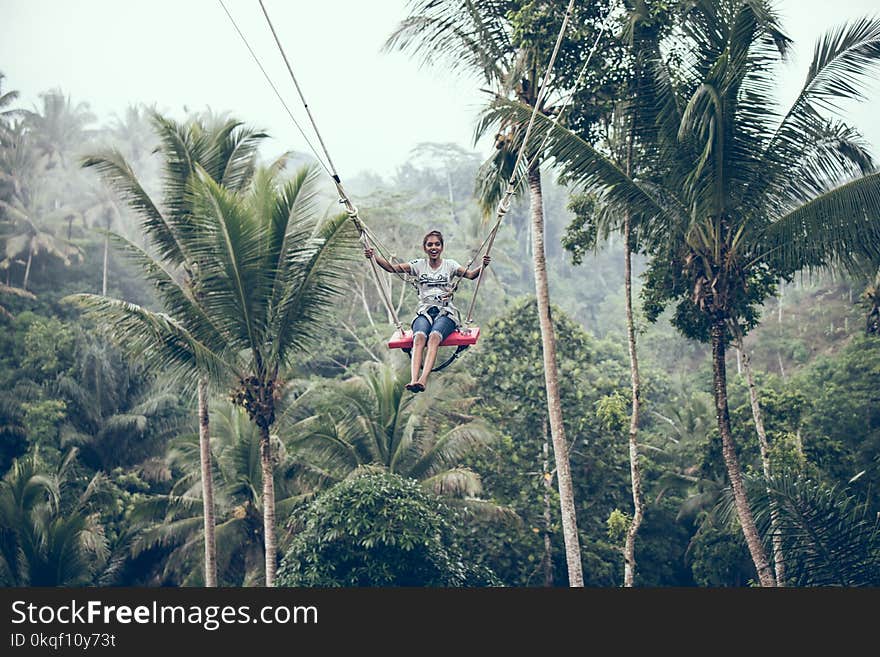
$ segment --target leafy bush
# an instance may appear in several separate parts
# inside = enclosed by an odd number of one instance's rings
[[[277,582],[280,586],[350,587],[360,586],[379,587],[403,586],[434,587],[495,585],[495,578],[489,571],[466,567],[461,552],[453,538],[453,512],[438,498],[426,492],[415,482],[391,473],[363,470],[359,475],[341,482],[318,497],[306,511],[301,521],[301,528],[281,563]]]

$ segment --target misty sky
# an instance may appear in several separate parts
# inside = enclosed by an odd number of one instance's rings
[[[21,92],[20,106],[34,108],[41,92],[60,87],[74,102],[87,101],[101,122],[123,112],[128,104],[146,103],[182,119],[186,108],[227,112],[272,134],[267,156],[289,149],[307,151],[307,146],[232,27],[218,0],[0,0],[0,72],[5,73],[4,88]],[[406,160],[411,149],[419,142],[454,142],[471,149],[474,121],[483,99],[473,80],[455,79],[439,70],[423,69],[400,54],[379,54],[380,46],[406,13],[406,0],[264,0],[339,173],[344,177],[369,169],[386,176]],[[777,4],[784,18],[784,25],[795,42],[795,53],[780,79],[779,98],[790,100],[803,81],[816,37],[829,27],[855,17],[880,13],[880,0],[782,0]],[[309,123],[256,0],[224,0],[303,128]],[[873,85],[869,101],[848,109],[851,122],[863,132],[880,158],[880,84]],[[486,144],[478,144],[477,151],[486,152]]]

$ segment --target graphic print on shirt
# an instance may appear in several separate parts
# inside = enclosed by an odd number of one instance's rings
[[[419,291],[419,306],[418,313],[423,313],[430,307],[434,306],[455,310],[451,303],[452,281],[454,273],[462,266],[452,259],[443,259],[438,269],[432,269],[426,259],[415,259],[409,263]]]

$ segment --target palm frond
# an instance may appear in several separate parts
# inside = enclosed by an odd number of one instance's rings
[[[430,490],[436,495],[455,498],[468,497],[474,497],[482,493],[482,485],[479,474],[467,468],[455,468],[441,471],[429,477],[420,480],[422,486]]]
[[[806,127],[799,136],[797,152],[775,158],[780,165],[776,171],[769,171],[767,158],[762,162],[767,176],[776,175],[778,179],[772,187],[765,183],[764,187],[770,187],[770,193],[764,196],[765,200],[764,207],[755,207],[755,214],[762,215],[769,209],[777,213],[784,213],[794,203],[805,203],[827,192],[840,182],[873,173],[875,165],[867,143],[855,129],[842,123],[817,120],[808,133]]]
[[[289,432],[292,437],[287,443],[298,458],[317,468],[327,475],[337,478],[341,475],[332,473],[343,470],[347,471],[355,468],[363,462],[355,446],[346,439],[344,430],[340,433],[340,424],[327,415],[317,415],[303,420],[291,426]]]
[[[296,261],[290,256],[298,250],[306,248],[313,229],[312,221],[316,209],[318,168],[312,166],[298,168],[293,177],[278,191],[275,186],[275,177],[269,169],[263,169],[255,183],[251,201],[259,217],[267,223],[264,249],[267,266],[276,271],[271,302],[274,308],[279,304],[284,293],[287,280],[287,268]]]
[[[845,184],[802,205],[771,224],[759,238],[766,249],[766,257],[777,263],[781,271],[795,271],[804,266],[816,268],[836,261],[846,266],[854,262],[854,256],[863,255],[870,259],[880,258],[880,174],[872,174]]]
[[[510,60],[513,51],[505,18],[507,3],[494,0],[420,0],[413,5],[410,15],[401,22],[384,44],[382,50],[386,52],[397,50],[415,56],[421,66],[440,63],[454,72],[476,74],[489,84],[502,81],[506,62]]]
[[[122,154],[117,150],[109,150],[85,157],[82,161],[82,166],[95,169],[106,183],[116,192],[120,199],[136,212],[141,219],[143,231],[148,238],[158,249],[163,259],[177,266],[186,261],[186,253],[172,225],[159,209],[157,205],[143,188],[136,175]]]
[[[201,516],[194,516],[152,527],[146,530],[131,545],[131,555],[135,558],[147,551],[159,547],[175,547],[185,543],[202,527],[203,520]]]
[[[278,336],[273,348],[272,361],[285,363],[293,352],[304,349],[319,340],[321,324],[335,299],[342,293],[346,281],[344,263],[353,259],[356,243],[356,234],[346,214],[340,214],[328,219],[319,226],[311,239],[307,249],[298,249],[289,253],[290,262],[286,269],[288,277],[285,283],[286,290],[271,319],[272,334]]]
[[[417,478],[431,475],[436,469],[457,463],[465,456],[489,445],[497,439],[497,434],[481,421],[476,421],[457,426],[439,437],[432,438],[422,457],[411,468],[409,474]]]
[[[193,186],[193,221],[199,226],[189,241],[194,262],[198,263],[199,271],[196,283],[201,306],[221,327],[232,343],[228,346],[235,349],[248,349],[258,354],[267,326],[267,317],[264,311],[271,289],[273,272],[263,266],[259,225],[248,213],[243,200],[221,186],[206,175],[202,175]]]
[[[175,319],[163,313],[156,313],[134,304],[93,294],[75,294],[64,299],[83,309],[85,315],[105,328],[124,353],[135,359],[142,359],[148,367],[154,367],[175,379],[195,384],[200,373],[204,373],[216,381],[221,381],[235,370],[233,366],[197,339]]]
[[[787,572],[793,583],[806,586],[877,586],[880,582],[880,521],[865,501],[860,501],[844,489],[829,487],[792,473],[783,473],[767,479],[757,478],[749,479],[751,501],[756,510],[756,517],[764,518],[764,530],[769,540],[770,524],[766,519],[772,507],[777,511],[777,530],[782,540]]]
[[[813,103],[832,109],[838,108],[840,101],[850,99],[865,99],[864,92],[874,77],[870,71],[880,63],[880,17],[864,17],[831,29],[816,43],[805,83],[793,107],[798,107],[806,103]]]
[[[32,293],[26,290],[19,288],[7,285],[0,283],[0,294],[8,294],[19,297],[23,298],[32,299],[30,300],[36,299],[36,296]]]
[[[812,143],[810,136],[821,132],[827,121],[822,115],[822,110],[836,111],[842,101],[862,98],[865,85],[871,78],[871,72],[880,62],[880,18],[863,18],[834,29],[817,41],[812,61],[803,87],[772,135],[764,152],[765,167],[776,173],[767,180],[761,189],[776,182],[777,176],[785,180],[791,169],[798,165],[803,147]],[[761,191],[755,190],[756,196],[763,196]]]
[[[218,146],[216,160],[223,165],[223,170],[214,172],[208,171],[218,183],[233,191],[242,191],[250,183],[255,171],[257,153],[262,140],[268,137],[267,133],[242,126],[239,121],[229,121],[226,126],[213,137]]]
[[[194,336],[211,348],[221,351],[232,342],[232,335],[209,314],[195,296],[195,292],[191,286],[182,285],[166,267],[163,263],[154,259],[140,247],[121,235],[110,233],[110,239],[129,261],[137,265],[144,273],[146,278],[156,289],[168,314],[187,326]]]

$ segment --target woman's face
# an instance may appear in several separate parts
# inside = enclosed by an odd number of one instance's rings
[[[424,251],[430,258],[435,259],[439,257],[443,250],[443,244],[439,237],[432,235],[427,238],[424,244]]]

